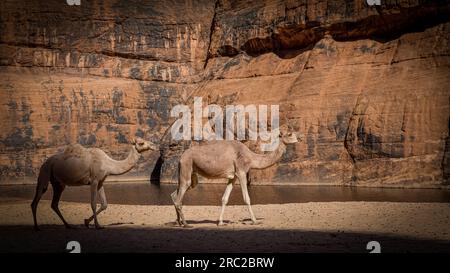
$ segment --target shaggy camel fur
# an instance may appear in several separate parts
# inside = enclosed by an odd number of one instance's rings
[[[104,181],[108,175],[118,175],[126,173],[134,167],[140,157],[140,153],[149,150],[155,150],[158,148],[152,143],[139,138],[133,141],[133,145],[126,159],[119,161],[112,159],[103,151],[97,148],[85,148],[78,144],[69,145],[64,151],[48,158],[41,167],[39,173],[35,196],[31,205],[35,229],[39,230],[37,223],[36,216],[37,207],[40,199],[47,189],[50,181],[53,188],[53,197],[51,207],[59,217],[67,228],[73,227],[67,223],[59,210],[58,205],[61,195],[66,186],[77,186],[90,185],[91,191],[91,206],[93,213],[91,217],[85,220],[85,225],[89,228],[89,223],[93,220],[97,229],[101,227],[97,220],[97,215],[107,208],[107,203],[103,185]],[[101,206],[97,212],[97,195],[99,195]]]
[[[171,194],[172,199],[174,203],[177,215],[177,221],[180,226],[188,227],[182,211],[182,204],[183,196],[189,188],[194,188],[198,182],[197,174],[210,179],[224,178],[228,179],[228,183],[222,199],[222,205],[218,225],[223,225],[223,214],[235,181],[237,178],[241,187],[244,201],[248,208],[253,223],[256,224],[257,222],[250,204],[250,198],[248,192],[246,175],[250,169],[264,169],[270,167],[280,160],[286,149],[286,144],[298,142],[296,134],[283,130],[280,134],[281,139],[280,143],[275,151],[265,154],[257,154],[249,150],[250,149],[239,141],[229,141],[223,140],[211,141],[201,145],[191,147],[182,154],[179,165],[179,177],[177,190]]]

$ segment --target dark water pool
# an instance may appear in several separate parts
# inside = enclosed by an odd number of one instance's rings
[[[406,189],[347,187],[335,186],[307,186],[251,185],[249,189],[252,204],[275,204],[312,202],[353,201],[377,201],[400,202],[431,202],[450,203],[450,190],[428,189]],[[109,183],[104,186],[109,204],[161,205],[171,205],[170,194],[176,189],[176,185],[154,185],[147,183]],[[196,188],[187,192],[184,199],[184,204],[191,205],[219,205],[225,188],[225,184],[199,184]],[[0,200],[21,199],[31,200],[34,195],[35,185],[15,185],[13,186],[0,186]],[[67,187],[62,196],[62,201],[81,202],[89,202],[90,196],[89,186],[83,187]],[[243,205],[241,187],[236,185],[231,193],[229,205]],[[52,195],[51,186],[42,199],[51,200]]]

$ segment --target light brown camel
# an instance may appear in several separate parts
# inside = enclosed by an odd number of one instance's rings
[[[48,187],[50,181],[53,188],[53,197],[51,207],[59,217],[67,228],[73,227],[67,223],[59,210],[58,205],[61,195],[66,186],[77,186],[90,185],[91,191],[91,207],[93,212],[92,216],[84,221],[86,226],[89,227],[89,223],[93,220],[96,228],[101,228],[97,220],[97,215],[107,208],[107,203],[103,185],[105,178],[109,175],[118,175],[126,173],[134,167],[140,157],[140,153],[149,150],[156,150],[157,148],[155,144],[139,138],[134,140],[130,151],[126,159],[119,161],[112,159],[103,151],[97,148],[85,148],[78,144],[69,145],[64,151],[48,158],[41,167],[39,173],[35,196],[31,205],[35,229],[39,231],[36,218],[36,214],[38,203]],[[97,204],[97,194],[100,198],[101,207],[96,212]]]
[[[240,184],[244,201],[248,208],[253,223],[256,224],[257,222],[250,204],[250,198],[248,192],[246,175],[250,169],[264,169],[270,167],[280,160],[286,149],[286,144],[294,143],[298,142],[296,134],[288,131],[287,129],[280,129],[280,136],[281,140],[276,150],[266,154],[257,154],[253,152],[246,146],[238,141],[228,141],[224,140],[210,141],[205,144],[194,146],[185,151],[180,158],[178,187],[176,191],[171,194],[172,199],[174,203],[177,215],[177,221],[180,226],[189,227],[184,217],[182,210],[182,203],[183,197],[187,190],[195,187],[198,182],[197,174],[210,179],[224,178],[228,179],[228,183],[222,199],[222,205],[218,225],[223,225],[223,214],[236,178]]]

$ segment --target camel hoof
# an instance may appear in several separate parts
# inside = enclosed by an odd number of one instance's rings
[[[100,229],[104,229],[104,227],[100,225],[96,225],[95,228],[95,229],[100,230]]]
[[[193,228],[193,226],[192,225],[184,224],[183,223],[183,228]]]
[[[249,224],[254,225],[260,225],[263,223],[260,221],[255,221],[257,220],[253,221]]]
[[[224,226],[227,225],[223,222],[220,222],[220,220],[217,225],[220,226]]]
[[[84,226],[85,224],[86,228],[89,228],[89,223],[91,222],[87,219],[84,220]]]
[[[66,229],[77,229],[77,227],[72,225],[66,225],[66,227],[65,225]]]

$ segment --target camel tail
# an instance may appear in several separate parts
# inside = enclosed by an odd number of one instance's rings
[[[198,176],[197,174],[193,172],[191,175],[191,183],[190,188],[193,188],[191,189],[195,188],[198,183]]]
[[[178,163],[178,179],[177,177],[178,181],[177,186],[177,191],[176,189],[177,194],[178,194],[180,186],[181,174],[181,161],[180,163],[181,159]]]

